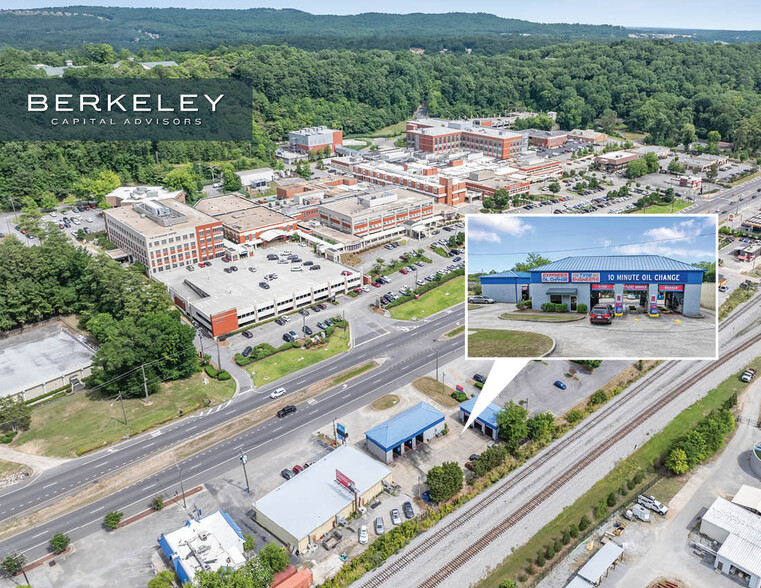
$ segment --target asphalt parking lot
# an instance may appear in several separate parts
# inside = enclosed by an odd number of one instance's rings
[[[690,318],[679,315],[662,315],[658,318],[651,318],[644,314],[634,314],[628,313],[621,317],[617,317],[608,325],[592,325],[585,319],[569,322],[541,322],[501,319],[500,314],[514,310],[513,304],[497,303],[467,314],[468,334],[475,329],[515,330],[544,334],[554,338],[556,345],[549,357],[583,358],[626,358],[639,359],[656,358],[660,359],[675,358],[716,358],[717,325],[715,312],[702,308],[703,318]]]

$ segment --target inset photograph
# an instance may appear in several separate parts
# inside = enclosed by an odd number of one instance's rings
[[[467,353],[468,358],[506,357],[588,359],[716,359],[718,351],[717,292],[716,275],[717,253],[717,216],[711,215],[544,216],[468,215],[466,228],[468,289],[466,313]]]

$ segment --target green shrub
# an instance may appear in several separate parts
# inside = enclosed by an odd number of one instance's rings
[[[605,404],[608,400],[608,397],[604,390],[597,390],[590,398],[588,402],[588,406],[596,406]]]
[[[541,567],[545,566],[546,560],[545,556],[543,552],[539,552],[536,557],[535,562],[536,566],[541,568]]]
[[[585,515],[583,515],[580,520],[578,526],[579,531],[584,531],[591,523],[590,519]]]
[[[579,534],[579,528],[576,524],[572,524],[569,528],[568,532],[573,539],[578,538]]]
[[[605,501],[601,501],[594,510],[594,514],[595,518],[599,519],[604,517],[607,513],[606,503]]]
[[[564,530],[562,536],[562,540],[561,538],[562,545],[567,545],[570,543],[571,537],[570,533],[568,530]]]
[[[243,547],[244,551],[249,551],[254,550],[256,546],[255,542],[255,538],[251,535],[247,534],[245,535],[244,536],[244,543]]]
[[[243,356],[243,355],[239,353],[235,353],[234,360],[238,366],[244,366],[249,364],[253,362],[254,360],[250,357]]]
[[[218,370],[208,363],[204,368],[204,370],[208,376],[213,377],[211,378],[216,378],[218,374]]]
[[[555,557],[555,552],[553,544],[548,544],[545,548],[544,556],[548,561]]]
[[[584,418],[584,413],[577,409],[573,409],[567,413],[566,417],[569,423],[573,424],[580,421]]]
[[[645,474],[642,470],[638,470],[635,474],[634,479],[635,484],[640,484],[644,481]]]
[[[230,380],[232,375],[228,372],[224,370],[223,370],[218,373],[217,378],[218,380],[223,381]]]
[[[153,498],[152,505],[153,510],[158,511],[162,510],[164,507],[164,499],[163,495],[160,494]]]
[[[483,383],[479,382],[475,382],[474,385],[479,389],[483,389],[484,385]]]
[[[577,312],[585,314],[587,312],[588,308],[587,304],[581,303],[577,305]]]
[[[112,511],[105,515],[103,523],[106,528],[110,530],[115,530],[118,526],[124,515],[122,512]]]
[[[553,545],[553,550],[554,548],[555,553],[559,553],[561,551],[564,544],[561,538],[556,538]]]
[[[610,492],[606,500],[608,508],[609,507],[615,507],[615,506],[617,502],[616,497],[614,492]]]
[[[69,545],[71,541],[69,536],[62,532],[56,532],[50,540],[50,546],[54,553],[59,554],[65,551]]]

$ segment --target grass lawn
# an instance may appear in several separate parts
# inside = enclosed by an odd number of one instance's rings
[[[467,310],[477,310],[484,307],[484,305],[474,304],[468,304]]]
[[[399,401],[399,396],[392,394],[388,394],[381,397],[372,402],[371,407],[375,410],[379,411],[388,409],[396,405]]]
[[[328,344],[317,349],[293,349],[281,352],[248,365],[244,369],[254,374],[254,384],[259,386],[269,383],[282,377],[319,362],[349,349],[350,334],[349,327],[344,331],[337,329],[329,340]]]
[[[81,392],[35,408],[32,413],[32,423],[29,430],[21,432],[13,442],[12,447],[29,453],[62,457],[71,457],[119,440],[127,434],[133,435],[177,417],[180,408],[186,413],[204,406],[205,400],[209,399],[211,405],[219,404],[232,396],[235,384],[233,380],[222,382],[206,377],[208,384],[203,384],[205,374],[199,373],[187,379],[163,384],[160,391],[150,396],[150,405],[146,406],[143,399],[135,398],[123,400],[128,424],[124,422],[123,412],[119,401],[103,397],[97,393]]]
[[[475,329],[476,332],[468,337],[468,356],[473,357],[538,357],[550,350],[553,343],[552,339],[546,335],[522,331],[510,330]]]
[[[761,176],[761,171],[760,171],[753,173],[746,176],[736,181],[729,184],[730,187],[734,187],[742,184],[750,180],[757,178],[757,177]]]
[[[529,559],[534,559],[538,551],[562,534],[571,524],[577,524],[583,514],[594,521],[593,510],[611,491],[618,492],[636,472],[649,470],[654,462],[662,456],[675,440],[694,428],[697,422],[713,410],[720,407],[735,392],[739,393],[748,386],[740,380],[741,373],[735,373],[700,400],[682,412],[660,432],[655,434],[649,441],[627,458],[616,465],[614,469],[554,520],[546,526],[502,563],[491,575],[479,584],[479,588],[497,588],[502,580],[515,578],[523,573]],[[647,491],[666,504],[686,480],[685,476],[679,477],[663,476],[650,470],[640,486],[627,491],[625,495],[617,494],[617,506],[632,503],[638,494],[653,481],[657,482]],[[757,358],[750,364],[757,369],[761,368],[761,358]],[[553,562],[548,562],[541,571],[548,571]],[[608,507],[606,517],[614,510]]]
[[[630,213],[632,214],[668,214],[677,212],[694,204],[691,202],[679,199],[675,199],[674,204],[665,204],[653,205],[641,210],[635,210]]]
[[[734,289],[730,295],[721,305],[719,309],[719,321],[724,319],[738,306],[742,303],[746,302],[755,294],[755,290],[746,290],[739,288]]]
[[[459,335],[463,333],[466,326],[462,325],[446,333],[445,335],[447,338],[451,338]]]
[[[377,130],[369,135],[375,137],[379,136],[398,135],[403,134],[406,130],[406,121],[400,121],[400,122],[387,126]]]
[[[337,385],[356,377],[372,369],[378,365],[375,361],[370,361],[365,364],[354,369],[347,371],[339,376],[334,378],[331,385]]]
[[[447,407],[455,407],[461,404],[449,395],[456,391],[451,387],[447,386],[433,378],[428,376],[424,376],[413,381],[413,386],[420,391],[441,405]]]
[[[572,322],[586,318],[586,313],[568,313],[556,314],[552,313],[540,314],[518,313],[502,313],[499,318],[510,320],[542,322]]]
[[[424,318],[432,315],[444,309],[464,301],[465,297],[465,276],[458,276],[425,293],[418,300],[414,299],[394,307],[389,311],[392,318],[396,319],[407,320],[414,318]]]

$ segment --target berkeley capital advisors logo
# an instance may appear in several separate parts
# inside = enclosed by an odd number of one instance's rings
[[[121,141],[144,140],[221,140],[246,141],[252,138],[252,95],[250,85],[239,80],[126,80],[62,79],[58,80],[6,80],[2,87],[10,109],[5,109],[0,120],[0,140],[98,140]]]

